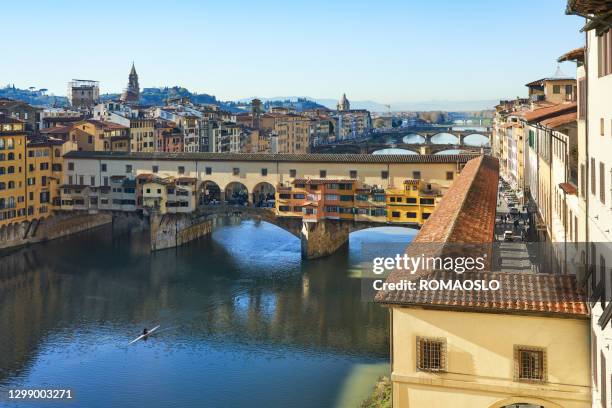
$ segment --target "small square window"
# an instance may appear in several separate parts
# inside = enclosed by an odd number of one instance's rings
[[[74,169],[74,162],[69,162],[68,165],[68,169],[69,171],[73,171]]]
[[[205,174],[207,175],[211,175],[212,173],[212,168],[210,167],[206,167],[205,170]]]
[[[326,170],[320,170],[320,178],[326,178],[327,174]]]
[[[421,178],[421,172],[419,171],[413,171],[413,179],[418,180],[422,179]]]
[[[381,178],[385,180],[389,178],[389,174],[388,171],[382,171],[381,174]]]
[[[126,165],[126,173],[131,173],[132,171],[132,165]]]
[[[290,169],[289,174],[291,178],[295,178],[297,174],[296,169]]]
[[[152,172],[154,173],[158,173],[159,171],[159,166],[155,165],[153,165],[152,168]]]
[[[185,167],[183,166],[178,166],[178,174],[185,174]]]
[[[102,163],[101,166],[101,170],[102,172],[106,172],[107,170],[107,165],[106,163]]]
[[[537,347],[522,346],[518,345],[514,347],[514,360],[515,370],[514,375],[515,381],[546,381],[546,354],[545,349]]]
[[[263,176],[267,176],[268,172],[267,168],[262,168],[261,171],[261,175]]]
[[[233,168],[233,175],[235,176],[239,176],[240,172],[240,169],[238,168]]]
[[[453,180],[454,178],[454,172],[450,171],[451,172],[446,172],[446,180]]]
[[[447,361],[446,354],[447,352],[446,339],[442,338],[435,338],[417,337],[417,369],[421,371],[438,372],[443,372],[447,370]]]
[[[349,177],[353,179],[356,179],[357,177],[357,170],[350,170],[349,173]]]

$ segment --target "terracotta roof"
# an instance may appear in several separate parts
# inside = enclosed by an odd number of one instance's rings
[[[556,128],[560,126],[575,122],[577,121],[577,111],[572,112],[553,117],[542,121],[541,124],[547,127],[552,128]]]
[[[558,58],[557,62],[572,61],[584,61],[585,53],[585,47],[580,47],[567,52]]]
[[[493,313],[550,314],[584,318],[588,317],[586,298],[579,290],[575,277],[570,275],[562,275],[527,273],[490,272],[490,265],[485,265],[484,271],[467,271],[460,275],[452,271],[422,270],[412,274],[404,270],[393,270],[387,279],[389,283],[419,279],[453,281],[476,280],[490,281],[495,280],[500,282],[500,291],[426,290],[407,290],[379,291],[374,299],[378,302],[391,305],[419,307],[433,307],[454,310],[476,311]],[[487,156],[483,156],[469,161],[444,196],[437,208],[426,222],[406,251],[411,256],[433,256],[444,257],[458,254],[462,256],[487,253],[488,260],[492,260],[499,174],[499,165],[496,159]]]
[[[40,133],[47,134],[60,134],[69,133],[72,128],[72,126],[54,126],[56,127],[45,128],[40,130]]]
[[[570,77],[545,77],[547,78],[542,78],[531,82],[526,84],[525,85],[525,86],[530,87],[539,86],[543,86],[545,81],[569,81],[574,80],[575,82],[575,79]]]
[[[527,122],[536,122],[544,120],[553,117],[572,112],[576,112],[577,105],[574,101],[574,103],[566,103],[554,105],[537,109],[531,111],[525,112],[524,117]]]
[[[205,161],[239,161],[262,162],[303,162],[326,163],[378,163],[382,164],[401,163],[465,163],[469,160],[479,155],[475,154],[443,155],[382,155],[360,154],[279,154],[257,153],[188,153],[184,152],[174,153],[119,152],[103,151],[71,151],[66,154],[65,158],[83,159],[128,160],[181,160],[192,161],[196,160]]]
[[[110,130],[111,129],[128,129],[128,127],[113,122],[107,121],[103,121],[92,119],[88,119],[85,121],[95,125],[96,126],[101,128]]]

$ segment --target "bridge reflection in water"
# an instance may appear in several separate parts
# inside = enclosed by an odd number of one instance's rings
[[[155,407],[168,405],[193,406],[203,402],[210,406],[288,406],[297,407],[332,406],[343,398],[339,393],[355,375],[370,376],[360,383],[372,384],[388,367],[388,314],[382,307],[361,301],[361,282],[350,273],[360,262],[361,243],[385,242],[392,253],[408,244],[415,232],[393,227],[394,235],[376,229],[352,233],[349,247],[328,258],[302,263],[299,239],[270,224],[227,218],[211,238],[200,239],[180,248],[150,254],[146,231],[114,237],[108,227],[20,250],[0,260],[0,387],[36,388],[44,384],[62,384],[73,389],[83,406]],[[143,327],[161,324],[160,332],[148,341],[129,348],[125,345]],[[349,390],[357,402],[369,392],[369,388]]]

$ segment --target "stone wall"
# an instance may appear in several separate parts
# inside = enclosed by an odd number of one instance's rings
[[[113,216],[108,213],[101,213],[91,214],[80,212],[72,212],[68,213],[59,213],[40,220],[26,221],[6,226],[0,227],[0,249],[12,248],[38,242],[42,242],[62,237],[101,226],[112,222]]]
[[[351,229],[351,222],[336,220],[325,220],[314,223],[307,222],[303,223],[301,234],[301,250],[303,259],[312,259],[319,258],[331,255],[343,245],[347,243]]]
[[[176,247],[184,244],[211,233],[213,225],[213,220],[207,217],[200,217],[189,214],[166,214],[162,216],[156,213],[150,215],[151,250],[153,251]]]

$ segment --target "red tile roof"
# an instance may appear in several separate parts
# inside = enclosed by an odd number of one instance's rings
[[[541,124],[547,127],[552,128],[556,128],[567,124],[572,123],[577,121],[577,111],[572,112],[553,117],[542,121]]]
[[[468,162],[458,177],[446,193],[438,206],[405,251],[410,256],[440,257],[465,256],[487,256],[484,270],[467,272],[460,274],[450,271],[423,269],[414,274],[403,270],[393,270],[387,279],[388,283],[419,279],[453,281],[480,280],[487,282],[494,280],[500,281],[500,291],[474,291],[450,289],[438,290],[380,290],[374,300],[384,304],[404,306],[430,307],[500,313],[519,313],[558,314],[583,318],[589,316],[585,296],[579,291],[575,276],[528,273],[491,272],[490,263],[493,259],[493,248],[499,174],[499,165],[496,159],[483,155]]]
[[[72,128],[72,126],[54,126],[56,127],[45,128],[40,130],[40,133],[47,134],[60,134],[69,133]]]
[[[536,109],[531,111],[525,112],[524,117],[527,122],[537,122],[553,117],[568,113],[575,112],[577,108],[577,104],[575,103],[566,103],[554,105],[547,107]]]

